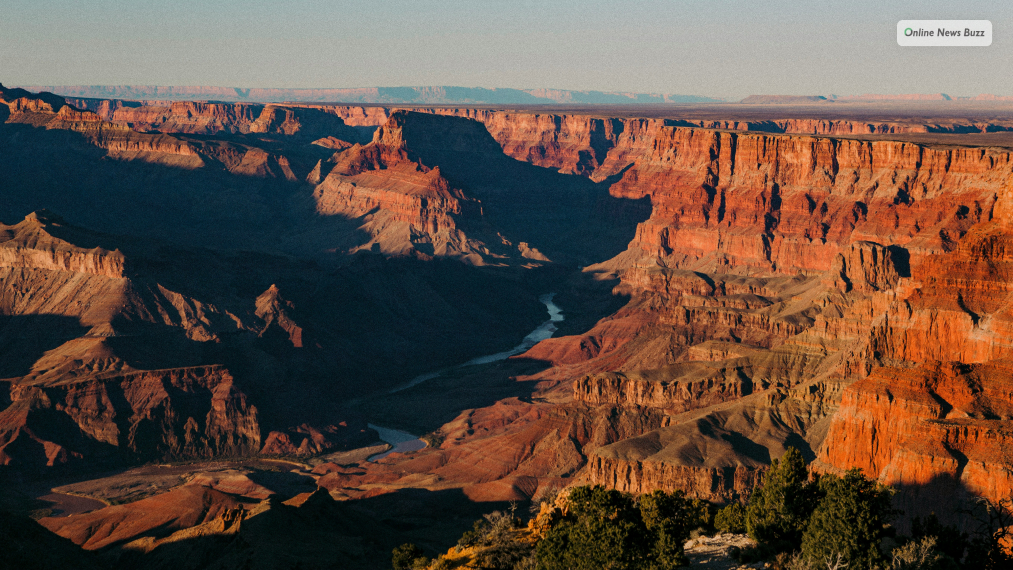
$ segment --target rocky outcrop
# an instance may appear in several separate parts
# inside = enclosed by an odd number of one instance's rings
[[[255,314],[264,321],[264,328],[260,335],[270,334],[272,327],[277,327],[281,329],[291,343],[293,347],[300,348],[304,346],[303,329],[289,316],[295,305],[282,297],[277,286],[273,284],[263,293],[257,297]]]
[[[828,283],[845,292],[855,290],[867,293],[892,289],[898,285],[900,278],[897,263],[889,249],[873,242],[857,242],[851,244],[846,250],[836,256],[828,273]]]
[[[111,561],[119,567],[167,569],[177,567],[267,568],[326,567],[335,565],[356,570],[365,570],[389,564],[391,546],[409,539],[394,525],[336,501],[323,489],[301,493],[293,497],[274,495],[258,500],[226,494],[206,487],[191,484],[178,487],[172,491],[128,504],[118,505],[71,517],[42,519],[43,525],[89,550],[100,550],[107,567]]]
[[[29,94],[20,90],[6,90],[0,96],[0,104],[6,105],[8,112],[4,123],[25,124],[51,131],[67,131],[79,133],[85,136],[89,143],[108,152],[110,157],[118,158],[145,159],[150,162],[168,162],[174,165],[192,168],[203,166],[194,147],[190,144],[167,135],[138,133],[125,126],[105,121],[98,115],[90,111],[82,111],[68,104],[61,98],[48,94]]]
[[[640,157],[611,188],[611,193],[632,197],[648,192],[654,205],[651,219],[641,224],[628,252],[597,269],[617,271],[634,302],[580,339],[551,341],[531,352],[564,363],[576,340],[595,351],[583,351],[581,368],[613,371],[585,375],[574,383],[574,398],[585,402],[657,407],[673,415],[670,427],[594,451],[587,476],[593,481],[641,493],[676,479],[699,495],[722,499],[748,490],[747,476],[731,474],[740,469],[759,470],[788,440],[808,454],[836,445],[860,455],[871,444],[826,436],[830,418],[846,416],[846,403],[837,411],[842,387],[886,362],[940,359],[980,362],[1006,355],[999,337],[1006,319],[997,312],[986,327],[979,325],[1005,295],[1002,230],[982,231],[1004,206],[995,189],[1010,178],[1009,156],[976,149],[930,149],[903,144],[705,131],[682,127],[661,127],[650,154]],[[760,357],[784,363],[764,372],[771,380],[758,382],[750,364]],[[727,474],[717,478],[710,456],[722,457]],[[796,315],[779,329],[771,326],[773,314]],[[776,430],[758,429],[757,412],[769,417]],[[954,197],[967,204],[944,216]],[[794,283],[771,278],[778,273],[794,275]],[[842,458],[833,465],[844,469],[850,461]],[[744,275],[738,282],[728,277],[728,272]]]
[[[337,494],[358,497],[399,487],[458,488],[475,500],[528,498],[553,486],[586,479],[635,492],[682,486],[701,497],[728,500],[745,494],[767,464],[790,444],[830,470],[858,465],[875,475],[911,488],[946,479],[985,496],[1000,496],[1008,482],[981,474],[999,469],[1007,404],[1004,361],[1010,358],[1010,225],[1011,154],[1002,148],[919,144],[885,139],[903,130],[964,128],[963,123],[815,118],[621,118],[447,107],[415,111],[378,107],[196,103],[161,105],[110,104],[99,111],[124,124],[101,122],[72,107],[14,92],[4,108],[26,136],[65,128],[108,150],[86,156],[117,159],[128,196],[150,210],[139,224],[202,219],[177,232],[217,241],[237,232],[229,246],[319,256],[322,266],[249,254],[274,269],[268,274],[234,268],[247,263],[193,254],[183,269],[156,255],[139,267],[102,239],[66,240],[47,222],[52,242],[22,237],[31,223],[2,228],[0,305],[10,317],[59,317],[62,334],[34,340],[31,362],[5,361],[17,390],[8,430],[41,462],[69,461],[83,448],[35,429],[43,412],[89,442],[205,456],[250,448],[269,454],[314,454],[340,446],[345,434],[334,421],[296,422],[278,406],[255,439],[251,408],[239,394],[281,394],[300,402],[350,399],[392,387],[396,377],[456,363],[466,350],[442,352],[436,365],[417,346],[442,342],[469,343],[512,313],[494,305],[492,290],[517,292],[516,276],[567,287],[572,300],[594,288],[629,300],[605,318],[589,310],[581,333],[541,342],[520,359],[503,363],[503,390],[467,409],[438,431],[443,443],[364,467],[327,466],[319,480]],[[148,448],[120,437],[135,408],[107,420],[102,399],[134,381],[145,391],[171,394],[150,413],[166,427]],[[178,337],[181,345],[165,365],[129,339]],[[130,157],[169,148],[180,162],[169,170],[142,168]],[[332,131],[338,124],[377,127],[371,141],[347,140]],[[462,265],[435,257],[503,267],[501,273],[465,273]],[[224,417],[179,411],[209,402],[225,406]],[[99,395],[75,409],[64,402],[83,386]],[[180,166],[187,148],[200,159],[192,177]],[[162,202],[144,184],[174,180]],[[230,212],[214,226],[199,216],[215,207]],[[137,133],[123,125],[180,133]],[[212,424],[240,439],[222,440]],[[438,336],[470,326],[468,335]],[[96,220],[122,220],[89,210]],[[570,266],[584,269],[557,280]]]
[[[14,226],[0,226],[0,278],[4,293],[0,295],[1,335],[4,339],[4,374],[8,404],[0,414],[0,462],[31,470],[42,465],[53,466],[76,461],[111,463],[246,455],[260,449],[260,430],[256,409],[234,385],[232,374],[222,366],[196,366],[151,370],[138,363],[137,352],[112,339],[138,337],[162,343],[162,350],[171,353],[173,341],[160,326],[174,328],[195,341],[206,341],[227,330],[239,330],[247,326],[213,306],[132,275],[124,254],[110,245],[116,238],[79,228],[48,212],[36,212]],[[88,249],[75,243],[106,245]]]
[[[660,369],[640,372],[602,373],[585,376],[573,383],[573,396],[575,400],[597,405],[640,406],[661,409],[670,414],[676,414],[736,400],[754,393],[778,387],[791,387],[812,376],[826,357],[826,351],[812,351],[803,346],[787,344],[774,350],[764,350],[741,345],[716,349],[715,345],[732,344],[708,341],[689,348],[685,357],[692,360]],[[748,355],[736,357],[745,351]]]
[[[283,106],[234,103],[187,102],[134,106],[117,102],[95,107],[109,122],[127,126],[139,132],[155,131],[163,133],[178,133],[212,135],[223,133],[258,134],[296,137],[302,140],[312,140],[327,136],[332,136],[342,140],[357,142],[360,137],[359,133],[348,126],[339,117],[313,109]]]
[[[4,226],[0,223],[0,267],[86,273],[112,278],[124,278],[125,258],[119,251],[109,252],[98,247],[87,250],[55,237],[46,231],[47,227],[59,229],[67,224],[61,218],[48,212],[36,212],[31,214],[22,222],[13,226]]]
[[[689,376],[703,368],[703,375],[710,376],[702,380],[654,381],[642,378],[630,378],[627,374],[613,373],[603,373],[593,376],[587,376],[574,382],[574,399],[594,405],[606,404],[660,408],[672,413],[676,413],[740,398],[751,393],[754,389],[750,378],[732,373],[732,378],[710,375],[714,373],[701,364],[694,363],[693,372],[682,369],[678,377]]]
[[[1013,481],[1009,474],[1011,459],[1008,449],[1013,440],[1008,424],[1013,415],[1013,404],[1009,397],[1013,371],[1006,362],[972,365],[937,362],[914,368],[878,368],[868,377],[854,383],[844,391],[839,412],[834,416],[827,439],[820,451],[817,465],[839,469],[858,467],[867,474],[899,489],[898,503],[909,510],[909,516],[937,513],[947,521],[960,522],[960,512],[970,497],[984,497],[997,501],[1007,498]]]
[[[439,430],[440,444],[406,456],[396,454],[370,466],[341,467],[333,464],[319,466],[319,483],[334,492],[356,497],[400,487],[430,486],[434,488],[459,487],[471,500],[481,502],[527,499],[565,485],[585,466],[587,451],[660,426],[662,416],[652,411],[609,407],[560,407],[543,404],[533,405],[508,398],[492,406],[464,412]]]
[[[5,378],[0,417],[0,441],[6,463],[31,472],[45,466],[120,465],[152,460],[187,460],[257,455],[309,455],[375,443],[363,420],[340,412],[340,401],[387,390],[408,377],[507,347],[544,319],[544,307],[519,287],[459,263],[361,256],[340,267],[321,270],[315,265],[257,253],[219,254],[84,230],[49,212],[39,212],[12,226],[0,226],[0,251],[18,252],[0,266],[0,378]],[[460,329],[460,340],[440,349],[428,339]],[[488,332],[506,326],[501,336],[491,340]],[[476,289],[489,293],[475,300],[468,292]],[[390,298],[403,299],[403,306],[390,305]],[[365,322],[374,333],[360,334]]]
[[[665,120],[635,119],[609,119],[590,116],[516,113],[475,110],[437,110],[431,112],[474,118],[484,124],[494,139],[500,144],[504,153],[513,158],[566,173],[588,176],[595,180],[602,180],[615,174],[649,149],[656,131],[665,124]]]
[[[1010,179],[1010,155],[985,149],[934,149],[906,143],[732,133],[668,127],[661,130],[651,154],[638,160],[611,189],[612,194],[634,198],[650,194],[654,208],[651,219],[641,225],[630,249],[639,255],[660,258],[668,266],[710,271],[810,273],[828,270],[837,254],[852,241],[867,241],[904,246],[913,258],[946,252],[968,224],[988,219],[995,200],[995,187]],[[955,209],[941,201],[956,197],[965,205]]]
[[[177,370],[103,374],[99,377],[52,386],[12,382],[10,388],[11,405],[0,414],[0,463],[31,468],[39,455],[46,457],[46,465],[52,466],[88,456],[91,461],[104,457],[120,460],[166,460],[248,455],[260,449],[260,433],[256,408],[248,404],[245,395],[235,389],[231,375],[224,369],[203,367]]]
[[[671,119],[607,118],[576,114],[545,114],[476,109],[464,107],[407,107],[408,110],[472,118],[483,123],[508,156],[565,173],[573,173],[601,180],[616,174],[640,156],[648,153],[657,129],[664,127],[691,127],[772,133],[822,135],[881,135],[915,133],[948,133],[993,132],[1013,129],[1013,122],[960,120],[905,121],[810,118],[725,119],[675,118]],[[341,123],[332,126],[330,135],[352,143],[361,138],[347,127],[377,127],[387,122],[397,107],[385,106],[347,106],[314,104],[260,105],[245,103],[211,103],[70,99],[71,103],[95,112],[105,120],[131,126],[138,130],[210,134],[219,132],[301,134],[308,129],[322,136],[324,121],[317,115],[306,115],[321,112],[341,119]]]
[[[375,432],[360,419],[319,427],[306,423],[282,431],[278,430],[272,431],[265,436],[260,454],[264,455],[289,457],[298,456],[306,457],[337,449],[358,449],[377,443],[378,439]]]
[[[328,174],[316,187],[313,195],[318,213],[329,216],[340,216],[365,222],[359,228],[370,237],[365,243],[357,244],[350,251],[377,249],[384,253],[403,255],[417,251],[429,255],[459,257],[480,264],[481,255],[488,253],[488,247],[467,237],[457,226],[461,218],[481,216],[481,205],[450,184],[437,164],[421,162],[420,154],[426,156],[429,146],[441,137],[418,123],[426,117],[399,111],[374,134],[373,142],[365,146],[357,145],[334,157],[335,164]]]
[[[898,500],[914,514],[956,512],[967,496],[983,496],[995,500],[1008,496],[1010,483],[1003,474],[1008,470],[1008,436],[1004,425],[1013,408],[1009,395],[1011,349],[1009,345],[1007,232],[1004,220],[975,226],[946,254],[926,257],[911,267],[911,277],[900,279],[894,293],[896,300],[885,309],[870,333],[869,350],[888,366],[873,369],[869,375],[847,388],[819,456],[820,464],[838,469],[854,466],[903,490]]]
[[[719,468],[697,468],[662,462],[629,461],[621,459],[594,456],[590,459],[585,475],[591,483],[635,494],[648,493],[658,489],[668,492],[682,491],[691,497],[721,503],[735,501],[747,496],[762,480],[764,469],[751,466],[738,465]]]
[[[214,490],[198,486],[182,486],[166,493],[125,505],[118,505],[72,517],[60,518],[44,518],[40,523],[54,532],[89,550],[94,550],[122,544],[141,536],[176,531],[214,520],[241,506],[234,498]]]

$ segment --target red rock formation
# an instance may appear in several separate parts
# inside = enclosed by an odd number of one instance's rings
[[[64,100],[51,94],[21,95],[20,90],[9,90],[0,95],[0,104],[5,105],[10,114],[5,119],[5,123],[24,124],[56,131],[69,131],[83,134],[95,146],[106,150],[112,158],[145,158],[151,162],[167,161],[175,165],[193,168],[203,165],[192,145],[169,136],[137,133],[125,126],[109,123],[91,111],[82,111],[66,104]],[[8,99],[12,93],[19,96],[15,99]]]
[[[238,508],[239,504],[234,498],[214,490],[198,486],[181,486],[169,492],[129,504],[114,506],[70,517],[58,518],[44,518],[40,522],[50,530],[90,550],[94,550],[134,540],[139,536],[164,533],[187,528],[212,520],[229,510]]]
[[[729,502],[747,496],[752,489],[762,481],[763,468],[739,465],[716,468],[689,467],[667,462],[629,461],[618,459],[607,459],[597,455],[591,458],[587,467],[586,476],[589,482],[635,494],[648,493],[659,489],[667,492],[682,491],[691,497],[717,502]]]
[[[647,411],[610,408],[560,407],[542,404],[533,406],[510,398],[487,408],[465,412],[439,430],[444,441],[436,448],[429,448],[407,456],[393,455],[378,463],[348,468],[332,465],[320,466],[320,485],[352,497],[370,496],[401,487],[459,488],[474,501],[522,500],[566,484],[583,467],[585,450],[626,438],[660,425],[660,415]]]
[[[900,280],[895,300],[870,332],[870,350],[886,363],[901,363],[905,368],[887,367],[874,369],[870,375],[847,388],[819,457],[821,463],[835,468],[860,467],[869,474],[904,489],[901,499],[915,514],[929,511],[934,503],[926,498],[935,492],[955,500],[969,494],[997,500],[1008,496],[1011,482],[1004,476],[1009,462],[1005,448],[1008,438],[1002,421],[1010,416],[1013,405],[1009,398],[1010,375],[1006,361],[1013,353],[1009,344],[1008,276],[1010,271],[1007,253],[1008,232],[1004,222],[984,224],[971,228],[950,253],[927,257],[911,268],[912,278]],[[960,505],[948,503],[940,512],[955,510]]]
[[[996,362],[978,365],[942,364],[937,362],[914,368],[877,368],[870,376],[851,385],[844,391],[840,409],[834,418],[818,459],[820,465],[841,468],[858,467],[867,474],[900,489],[898,502],[912,516],[936,512],[946,521],[960,522],[959,512],[969,497],[980,496],[995,500],[1008,498],[1013,481],[1009,474],[1012,458],[1009,451],[1013,438],[1007,424],[1013,413],[1013,403],[1010,399],[1013,371],[1007,363]]]
[[[11,405],[0,414],[0,463],[31,467],[39,455],[44,455],[49,466],[80,458],[86,453],[101,457],[115,452],[130,457],[171,459],[247,455],[260,449],[260,433],[256,409],[248,404],[245,396],[234,388],[231,376],[224,370],[193,368],[160,372],[106,373],[97,378],[53,386],[13,383],[10,391]],[[61,431],[54,424],[54,415],[65,415],[80,433]],[[89,443],[65,445],[84,436]]]
[[[593,376],[587,376],[574,382],[574,399],[595,405],[608,404],[660,408],[675,413],[737,399],[752,392],[753,387],[750,379],[742,377],[725,378],[712,376],[702,380],[662,381],[652,381],[614,373],[604,373]],[[697,369],[704,368],[704,374],[713,373],[702,365],[696,365]],[[689,376],[684,369],[673,374],[682,373]]]
[[[985,496],[1001,497],[1011,482],[986,475],[1000,468],[1008,397],[1003,360],[1009,358],[1009,237],[1011,162],[1008,150],[824,136],[940,128],[911,122],[813,118],[754,120],[606,118],[455,108],[427,109],[427,115],[378,107],[188,104],[104,107],[136,128],[248,134],[249,146],[132,132],[70,108],[15,92],[7,103],[10,121],[83,133],[117,153],[191,150],[219,174],[280,182],[292,190],[274,203],[299,203],[284,214],[295,220],[308,211],[318,219],[287,235],[293,240],[318,240],[332,253],[371,250],[426,259],[445,255],[477,264],[527,265],[579,260],[589,278],[615,279],[629,303],[579,335],[543,341],[523,357],[552,367],[525,380],[542,381],[530,402],[512,398],[464,413],[441,429],[443,445],[368,466],[322,468],[321,484],[352,497],[377,494],[399,487],[458,488],[480,500],[528,497],[559,483],[585,479],[636,492],[681,486],[698,496],[723,500],[746,493],[766,464],[790,443],[831,468],[860,467],[908,488],[947,478]],[[230,332],[250,332],[261,343],[302,355],[328,332],[306,325],[287,289],[259,283],[241,310],[154,285],[136,286],[118,254],[49,242],[27,243],[25,227],[6,228],[0,250],[6,314],[68,316],[98,334],[116,334],[126,322],[155,322],[185,330],[189,339],[218,343]],[[34,417],[78,396],[86,381],[65,382],[72,372],[86,369],[92,380],[142,378],[144,386],[176,386],[154,372],[132,369],[102,342],[79,339],[18,371],[9,432],[49,463],[71,458],[76,450],[35,431]],[[252,420],[226,370],[204,368],[184,383],[194,391],[225,391],[225,417],[206,421],[244,435]],[[264,453],[316,453],[326,448],[333,435],[316,424],[273,425],[256,446]],[[607,261],[594,248],[631,200],[650,200],[650,217],[621,239],[626,251]],[[310,111],[348,119],[343,124],[380,125],[370,143],[348,146],[343,138],[309,137]],[[164,445],[194,454],[241,444],[219,442],[173,411]],[[72,417],[96,441],[113,441],[98,395]],[[358,344],[342,339],[331,344],[346,362],[359,358]],[[26,272],[56,273],[44,286],[26,278]],[[260,134],[283,150],[252,145]],[[391,302],[378,292],[375,308]],[[577,216],[591,222],[568,225]]]
[[[105,111],[105,118],[110,122],[127,126],[138,131],[156,131],[164,133],[182,133],[211,135],[221,133],[244,133],[295,136],[302,138],[319,138],[323,136],[333,136],[343,140],[354,142],[359,139],[359,134],[350,128],[340,119],[313,109],[266,105],[190,102],[174,102],[167,105],[120,106],[110,111],[107,106],[96,107],[100,111]]]
[[[54,237],[44,230],[47,226],[60,228],[64,223],[62,219],[47,212],[37,212],[29,215],[24,222],[14,226],[4,226],[0,223],[0,267],[15,268],[27,268],[54,271],[62,271],[91,274],[111,278],[124,278],[125,257],[119,251],[110,252],[97,247],[91,250],[80,248],[66,241]]]
[[[805,272],[826,271],[841,248],[852,241],[865,240],[906,246],[913,256],[945,252],[947,235],[958,235],[965,223],[986,219],[995,199],[994,185],[1010,177],[1009,154],[980,149],[932,149],[910,144],[729,133],[665,127],[650,155],[637,161],[612,188],[612,194],[628,197],[652,196],[653,217],[642,225],[630,249],[643,255],[662,258],[668,265],[694,269],[732,269],[736,272],[761,271]],[[968,214],[939,215],[934,204],[955,195],[960,197]]]
[[[457,229],[457,218],[467,214],[480,215],[480,208],[475,200],[452,186],[442,175],[439,166],[422,164],[415,153],[427,143],[427,135],[415,124],[418,120],[403,112],[394,114],[384,126],[377,130],[371,143],[365,146],[358,145],[336,156],[334,168],[316,187],[313,194],[319,214],[364,220],[365,224],[359,228],[369,235],[371,239],[351,250],[369,250],[375,246],[384,253],[409,254],[423,244],[427,253],[442,256],[464,257],[476,261],[489,250],[482,244],[474,242]]]

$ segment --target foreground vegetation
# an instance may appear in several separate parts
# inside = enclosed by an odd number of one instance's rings
[[[854,468],[842,475],[809,473],[800,452],[792,448],[772,466],[746,504],[733,503],[720,508],[681,493],[657,491],[637,497],[599,486],[576,487],[543,499],[527,524],[523,524],[514,510],[509,513],[493,512],[475,523],[447,553],[432,560],[418,547],[407,543],[394,550],[392,560],[394,570],[445,570],[453,568],[478,568],[490,570],[669,570],[689,563],[683,549],[688,537],[718,533],[747,533],[757,545],[733,552],[741,563],[767,561],[774,570],[972,570],[995,570],[1013,568],[1013,560],[1007,548],[1013,529],[1013,511],[1010,504],[980,503],[981,529],[971,537],[943,524],[934,516],[913,519],[911,536],[898,536],[891,524],[900,513],[891,508],[893,490],[867,478]]]

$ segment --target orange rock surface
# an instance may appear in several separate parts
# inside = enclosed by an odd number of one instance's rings
[[[94,105],[95,115],[46,96],[4,90],[3,120],[36,144],[31,152],[59,143],[75,149],[72,167],[101,178],[98,163],[124,181],[124,194],[105,194],[108,185],[87,182],[95,196],[124,196],[160,214],[132,222],[71,200],[59,172],[48,174],[63,191],[46,194],[107,230],[182,234],[197,242],[289,255],[330,265],[314,270],[272,256],[271,280],[228,266],[228,285],[184,286],[152,258],[114,251],[107,237],[67,233],[44,213],[0,230],[3,315],[65,317],[61,325],[91,331],[35,344],[32,360],[11,365],[11,404],[2,416],[4,457],[51,464],[91,451],[43,429],[55,411],[89,442],[147,441],[197,458],[230,452],[310,455],[365,437],[363,428],[324,417],[305,422],[260,409],[266,395],[307,393],[300,402],[373,396],[417,374],[465,361],[448,351],[436,362],[423,361],[419,345],[450,343],[449,333],[473,316],[472,328],[452,340],[464,343],[512,314],[502,306],[475,305],[496,291],[520,300],[519,286],[560,286],[561,300],[612,287],[618,309],[592,319],[571,308],[588,326],[548,340],[505,364],[503,395],[481,399],[462,372],[436,445],[371,464],[318,466],[315,476],[338,497],[376,498],[399,489],[458,490],[476,502],[528,498],[576,481],[591,481],[633,492],[681,488],[698,497],[727,501],[747,494],[771,460],[793,445],[823,470],[857,467],[903,489],[897,499],[914,513],[945,507],[931,501],[936,488],[995,498],[1009,496],[1006,426],[1013,403],[1008,389],[1010,349],[1011,151],[1000,145],[940,144],[893,140],[897,135],[977,128],[971,118],[922,121],[829,117],[707,118],[610,117],[517,110],[199,103]],[[171,328],[210,352],[215,364],[174,362],[167,373],[125,349],[118,338],[142,322]],[[147,426],[151,415],[160,417],[155,438],[120,436],[121,425]],[[510,321],[512,331],[545,317],[528,292],[525,317]],[[38,168],[16,178],[41,193],[51,186]],[[366,380],[342,393],[328,382],[336,372]],[[20,208],[35,198],[22,190],[7,197]],[[244,357],[230,360],[209,348],[220,343]],[[9,133],[5,149],[27,149]],[[125,399],[131,412],[108,412]],[[231,214],[201,219],[204,211]]]
[[[69,539],[87,549],[94,550],[130,540],[148,534],[166,534],[172,531],[188,528],[214,519],[226,511],[240,506],[234,499],[217,491],[199,486],[182,486],[172,491],[125,505],[111,507],[70,517],[41,519],[40,523],[59,535]]]

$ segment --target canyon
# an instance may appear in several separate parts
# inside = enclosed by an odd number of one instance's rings
[[[853,467],[896,488],[895,503],[909,517],[933,513],[960,526],[959,507],[979,496],[1001,501],[1013,490],[1008,452],[1013,415],[1010,270],[1013,234],[1013,112],[980,102],[904,109],[844,102],[832,110],[754,106],[649,108],[644,110],[510,108],[82,99],[0,87],[0,281],[0,409],[0,461],[8,479],[30,492],[33,482],[110,504],[85,514],[40,517],[43,527],[83,549],[131,563],[170,567],[191,545],[207,566],[247,560],[288,560],[271,528],[341,537],[311,554],[354,567],[374,566],[400,539],[443,551],[479,513],[506,502],[536,500],[570,484],[593,483],[639,494],[661,488],[720,503],[746,498],[772,460],[795,446],[818,472],[839,472]],[[463,367],[473,357],[509,350],[547,318],[539,297],[551,292],[566,317],[554,335],[509,358]],[[426,448],[367,461],[385,449],[372,423],[422,436]],[[440,376],[394,391],[414,377],[436,371]],[[336,528],[312,527],[326,515]]]

